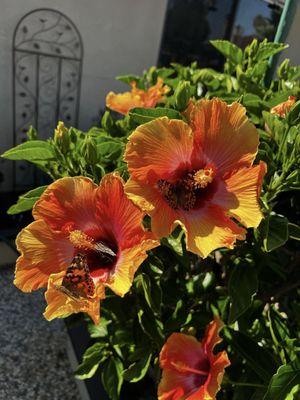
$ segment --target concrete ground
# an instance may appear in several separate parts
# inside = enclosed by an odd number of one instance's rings
[[[67,348],[68,338],[63,321],[59,320],[48,323],[42,315],[45,305],[44,295],[41,291],[29,294],[23,293],[13,285],[13,267],[10,258],[8,265],[4,266],[3,262],[14,255],[8,250],[3,249],[3,241],[0,250],[0,289],[0,400],[80,400],[79,392],[75,381],[67,354]],[[3,258],[6,253],[6,259]]]

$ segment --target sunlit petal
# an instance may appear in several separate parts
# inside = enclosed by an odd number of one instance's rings
[[[18,250],[21,254],[16,263],[15,279],[14,284],[23,291],[27,292],[38,289],[42,287],[46,287],[50,274],[58,272],[66,268],[71,262],[73,255],[73,247],[68,240],[66,236],[58,232],[52,231],[44,220],[38,220],[29,225],[20,232],[16,240]]]

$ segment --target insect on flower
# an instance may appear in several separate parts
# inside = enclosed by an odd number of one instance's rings
[[[16,263],[15,284],[22,290],[27,292],[48,286],[45,296],[48,304],[44,315],[49,320],[79,312],[87,312],[96,324],[99,320],[99,301],[105,297],[105,287],[111,288],[117,295],[124,296],[130,288],[136,270],[147,256],[146,251],[158,245],[150,232],[145,231],[142,225],[143,213],[125,196],[122,179],[117,174],[109,174],[103,178],[99,186],[95,185],[90,179],[82,177],[64,178],[57,180],[48,187],[34,207],[33,214],[35,221],[21,231],[17,239],[17,245],[21,254]]]
[[[259,198],[263,177],[266,171],[266,165],[262,162],[253,166],[258,147],[258,133],[255,127],[246,116],[246,109],[236,102],[229,106],[219,99],[198,101],[195,105],[191,104],[186,111],[187,123],[180,120],[171,120],[166,117],[162,117],[140,126],[131,134],[126,148],[125,157],[131,177],[125,186],[126,193],[135,203],[151,216],[151,225],[153,233],[159,237],[168,236],[177,224],[181,225],[186,232],[188,249],[204,257],[217,248],[222,247],[232,248],[237,238],[243,240],[246,230],[235,222],[238,221],[246,227],[257,227],[262,218],[259,203]]]

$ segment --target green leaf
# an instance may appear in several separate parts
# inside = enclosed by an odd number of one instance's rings
[[[243,95],[242,100],[242,104],[246,107],[257,108],[261,107],[262,102],[260,97],[254,94],[248,93],[247,93]]]
[[[144,293],[146,301],[148,305],[154,312],[154,313],[159,314],[161,309],[161,303],[162,295],[161,290],[158,284],[147,275],[143,273],[139,275],[138,274],[137,281],[138,279],[141,283]]]
[[[34,140],[32,141],[28,141],[21,144],[3,153],[1,157],[3,157],[12,160],[25,160],[34,162],[36,160],[42,160],[47,161],[55,158],[55,155],[51,145],[48,142],[39,140]]]
[[[292,107],[289,112],[287,116],[287,121],[289,124],[290,125],[294,125],[299,124],[300,120],[300,101],[297,101]]]
[[[156,70],[158,76],[164,79],[168,78],[169,77],[174,74],[174,69],[170,68],[168,68],[162,67],[164,68],[160,68]]]
[[[97,342],[86,350],[83,356],[82,364],[79,364],[75,372],[75,378],[82,380],[90,378],[93,376],[98,368],[99,364],[103,362],[107,358],[108,354],[106,350],[104,350],[107,344],[103,343]]]
[[[92,338],[99,338],[107,336],[108,332],[107,330],[107,326],[112,322],[108,320],[107,320],[103,317],[101,317],[101,320],[99,324],[97,325],[96,325],[93,323],[89,323],[88,326],[88,330]]]
[[[298,359],[286,365],[280,366],[276,373],[272,378],[269,384],[267,392],[263,399],[264,400],[284,400],[289,393],[296,385],[300,384],[300,359]]]
[[[292,90],[288,90],[288,91],[272,93],[272,97],[267,100],[264,101],[265,106],[270,109],[275,106],[283,102],[287,101],[289,96],[294,94]]]
[[[117,76],[116,79],[117,80],[127,84],[130,85],[131,82],[139,82],[140,78],[141,79],[140,77],[136,75],[129,74],[127,75]]]
[[[264,42],[266,41],[259,43],[259,48],[255,57],[257,61],[260,61],[268,59],[276,54],[289,47],[287,44],[281,43]]]
[[[139,310],[138,315],[138,319],[141,326],[144,332],[148,335],[150,339],[154,341],[160,350],[163,345],[164,341],[163,328],[162,323],[158,320],[149,312],[147,312],[143,310]]]
[[[177,111],[172,109],[165,108],[161,108],[157,107],[159,108],[135,108],[131,109],[129,113],[130,121],[134,122],[134,123],[139,125],[142,124],[152,121],[154,119],[159,118],[165,116],[171,119],[178,119],[182,120],[183,118],[181,114]]]
[[[271,212],[263,221],[261,225],[261,231],[263,234],[263,243],[265,251],[270,252],[277,248],[283,246],[288,239],[289,234],[288,227],[288,220],[284,216]]]
[[[252,78],[262,79],[265,75],[268,67],[268,61],[264,60],[266,61],[262,61],[255,64],[254,66],[249,72]]]
[[[123,147],[122,143],[114,141],[108,141],[101,143],[97,144],[97,153],[101,156],[99,157],[104,157],[112,159],[117,158],[121,155]]]
[[[175,309],[171,316],[168,319],[165,324],[165,328],[166,332],[170,332],[178,330],[186,324],[190,322],[192,315],[191,313],[187,312],[186,307],[184,301],[181,299],[177,301]]]
[[[128,369],[124,370],[123,375],[123,376],[126,381],[133,382],[137,382],[144,378],[147,372],[150,365],[152,354],[150,353],[146,355],[143,358],[136,362],[130,365]]]
[[[174,94],[174,98],[175,106],[177,110],[182,111],[186,109],[188,105],[189,100],[191,96],[191,87],[189,82],[187,81],[181,81],[177,87]]]
[[[224,77],[224,75],[218,72],[213,69],[209,68],[201,68],[203,69],[199,69],[198,71],[194,73],[193,78],[192,78],[194,83],[197,83],[199,80],[205,83],[206,84],[215,79],[220,80]]]
[[[112,356],[104,366],[101,376],[102,382],[105,390],[109,396],[111,400],[118,400],[123,382],[123,364],[120,359]]]
[[[292,223],[288,223],[289,236],[291,239],[298,240],[299,242],[300,238],[300,227],[297,225]]]
[[[266,381],[270,381],[269,380],[276,370],[277,364],[270,353],[262,347],[258,345],[255,341],[245,334],[241,332],[235,331],[229,327],[224,330],[227,342],[230,344],[240,357],[244,358],[251,369],[261,378]]]
[[[249,265],[241,265],[234,268],[231,274],[229,282],[229,293],[232,302],[230,310],[229,320],[229,324],[231,324],[237,320],[250,306],[252,303],[253,298],[258,288],[258,283],[257,274],[255,269]]]
[[[24,194],[20,196],[16,204],[12,205],[8,210],[7,212],[10,216],[11,215],[17,214],[26,211],[31,210],[35,203],[40,197],[47,187],[47,185],[43,186],[41,186],[32,190],[31,190]]]
[[[184,255],[183,238],[183,234],[182,236],[183,230],[182,233],[181,233],[176,237],[172,235],[168,236],[167,238],[163,238],[162,241],[163,244],[169,247],[173,250],[181,257]]]
[[[233,63],[236,64],[240,64],[242,61],[243,57],[243,53],[241,49],[239,47],[232,43],[228,41],[224,40],[211,40],[210,43],[228,59]]]

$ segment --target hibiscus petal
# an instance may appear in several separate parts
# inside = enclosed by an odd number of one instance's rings
[[[208,326],[201,344],[195,337],[179,333],[173,333],[168,339],[161,351],[160,356],[160,365],[163,371],[161,381],[158,388],[158,396],[159,400],[172,400],[176,399],[181,400],[215,400],[218,391],[223,378],[225,367],[231,364],[225,351],[215,355],[213,352],[215,345],[221,341],[218,333],[223,324],[217,316]],[[208,374],[203,375],[203,381],[200,375],[202,370]]]
[[[51,275],[49,279],[48,289],[45,294],[47,305],[44,315],[47,320],[52,320],[55,318],[64,318],[74,313],[85,312],[90,316],[95,324],[98,324],[100,320],[100,299],[105,299],[104,286],[97,286],[97,294],[95,297],[86,299],[84,298],[76,298],[70,296],[60,289],[65,272],[60,273]]]
[[[214,400],[217,393],[220,389],[226,367],[230,365],[230,362],[228,358],[227,353],[224,351],[219,353],[215,356],[213,356],[213,361],[211,361],[211,367],[210,374],[205,384],[204,388],[206,395],[205,400]],[[198,400],[199,398],[195,397],[188,400]]]
[[[151,229],[155,236],[160,238],[161,237],[167,236],[174,230],[174,221],[178,218],[178,214],[168,205],[156,188],[151,186],[134,180],[131,177],[127,182],[125,186],[126,193],[131,200],[139,207],[151,216]]]
[[[244,239],[245,230],[241,228],[230,219],[220,207],[212,204],[210,204],[200,209],[184,213],[181,220],[185,222],[178,221],[182,226],[186,233],[188,250],[200,255],[204,258],[215,249],[223,247],[232,248],[237,238],[238,239]]]
[[[204,385],[187,397],[186,396],[186,400],[216,400],[216,395],[220,389],[226,367],[230,365],[230,362],[228,358],[227,353],[224,351],[219,353],[215,356],[216,355],[211,355],[210,366],[210,372]]]
[[[178,120],[170,120],[166,117],[162,117],[140,126],[133,132],[129,138],[124,158],[128,164],[128,168],[133,179],[144,182],[146,184],[156,184],[158,179],[174,179],[179,171],[188,169],[190,162],[193,146],[193,135],[191,129],[185,122]]]
[[[205,398],[214,400],[217,392],[219,391],[220,387],[223,377],[225,368],[230,365],[230,362],[227,355],[225,351],[215,354],[213,352],[215,346],[223,340],[219,335],[219,332],[224,324],[217,315],[214,319],[207,327],[202,341],[202,345],[206,353],[210,355],[210,373],[206,382],[203,389],[205,392],[206,396]],[[195,400],[198,398],[195,396],[188,400]]]
[[[194,377],[190,374],[186,376],[176,371],[172,370],[164,369],[160,383],[158,387],[158,400],[179,400],[186,399],[185,394],[189,392],[194,389]],[[197,400],[202,400],[198,396]]]
[[[205,356],[201,344],[195,337],[179,333],[173,333],[168,339],[162,349],[160,355],[160,365],[163,370],[162,378],[158,388],[158,400],[172,400],[186,398],[185,396],[190,392],[195,390],[195,374],[187,372],[185,368],[195,368],[199,367],[199,363]]]
[[[220,318],[216,316],[213,321],[211,321],[207,327],[202,341],[202,345],[208,353],[212,353],[215,346],[222,341],[221,337],[219,336],[219,332],[222,328],[224,325]]]
[[[97,186],[89,178],[81,177],[66,177],[57,180],[50,185],[42,195],[33,208],[33,215],[35,219],[44,219],[50,226],[53,230],[72,230],[76,229],[84,231],[95,229],[97,222],[95,216],[95,198]]]
[[[109,92],[106,98],[106,106],[111,109],[124,115],[126,115],[132,108],[137,107],[151,108],[156,106],[157,103],[164,100],[164,95],[170,90],[168,86],[163,85],[163,80],[159,77],[156,84],[152,86],[146,91],[139,88],[138,89],[135,80],[130,84],[132,88],[131,92],[126,92],[118,94],[113,92]]]
[[[124,115],[126,115],[130,110],[131,109],[135,107],[141,107],[143,106],[143,102],[140,96],[131,92],[126,92],[118,94],[111,92],[110,91],[106,97],[106,106],[112,110],[120,113]]]
[[[20,232],[16,240],[18,250],[21,254],[16,263],[16,268],[14,284],[23,291],[27,292],[38,289],[42,287],[46,287],[50,274],[58,272],[66,268],[71,262],[73,255],[74,248],[62,233],[52,231],[43,220],[37,220],[30,224]]]
[[[259,165],[247,168],[241,168],[222,183],[220,182],[218,189],[213,198],[213,203],[218,205],[224,209],[229,211],[231,215],[238,219],[245,227],[257,227],[262,219],[263,215],[260,210],[259,199],[263,178],[266,172],[266,165],[263,161]]]
[[[150,250],[155,247],[160,243],[152,239],[152,235],[145,233],[144,238],[139,244],[133,247],[123,250],[120,255],[116,266],[113,272],[109,277],[105,285],[108,287],[118,295],[123,297],[129,290],[132,284],[134,277],[135,273],[144,260],[148,257],[146,251]]]
[[[208,162],[214,164],[219,174],[223,175],[226,171],[230,171],[239,167],[252,165],[257,152],[259,140],[259,136],[255,127],[248,119],[246,115],[246,109],[238,103],[234,103],[229,106],[223,101],[216,99],[209,100],[201,100],[195,104],[194,109],[190,114],[190,123],[195,133],[195,143],[202,148]]]
[[[205,357],[203,349],[201,343],[193,336],[180,333],[174,333],[169,336],[161,351],[160,358],[160,364],[161,368],[167,368],[176,370],[180,372],[184,372],[184,366],[187,366],[191,368],[195,368],[199,365],[199,361]]]
[[[145,213],[133,203],[127,196],[124,191],[124,183],[118,174],[113,173],[105,176],[102,180],[99,188],[97,192],[97,218],[103,229],[112,234],[117,242],[120,250],[122,250],[134,246],[143,242],[145,235],[145,231],[142,222]],[[151,238],[153,235],[149,234]]]

